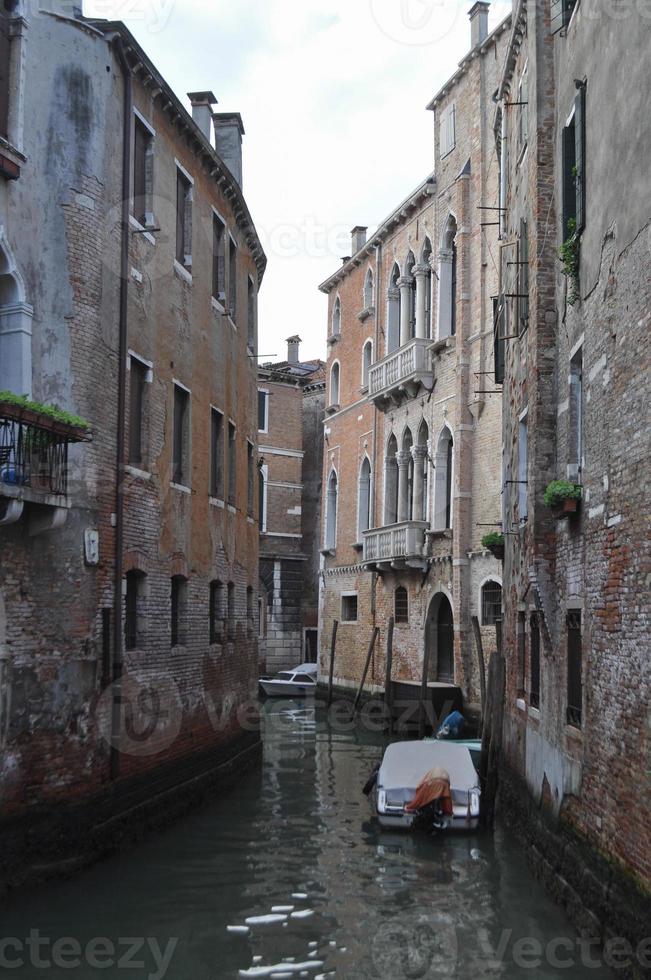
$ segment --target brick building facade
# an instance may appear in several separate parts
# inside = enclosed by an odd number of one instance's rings
[[[288,338],[288,357],[286,361],[261,365],[258,376],[258,434],[261,461],[260,482],[261,491],[260,568],[261,591],[267,603],[262,618],[261,666],[269,673],[305,662],[316,662],[318,629],[319,530],[321,507],[321,482],[325,388],[323,362],[300,360],[300,337]]]
[[[24,9],[17,3],[10,14],[8,114],[0,145],[0,389],[67,408],[89,422],[93,441],[69,446],[69,466],[59,467],[72,431],[64,425],[55,437],[47,416],[17,418],[11,406],[0,407],[2,470],[0,481],[0,785],[3,836],[14,834],[12,859],[2,878],[15,879],[31,858],[45,864],[71,846],[78,855],[107,847],[111,834],[95,839],[90,828],[106,813],[136,812],[150,797],[184,781],[185,805],[205,775],[219,779],[220,765],[257,753],[257,736],[244,732],[238,710],[257,692],[257,612],[258,589],[256,299],[266,262],[241,190],[241,120],[237,114],[214,113],[212,93],[194,93],[192,119],[124,26]],[[66,474],[68,483],[52,484],[52,472]],[[30,829],[40,820],[37,849]]]
[[[501,403],[488,376],[493,366],[493,297],[497,292],[497,228],[498,169],[491,125],[491,107],[507,37],[508,20],[488,34],[486,3],[471,10],[471,49],[456,72],[428,106],[434,117],[434,172],[399,206],[367,241],[365,228],[353,229],[351,256],[320,288],[329,295],[327,418],[325,422],[322,592],[321,597],[321,675],[327,674],[333,622],[338,621],[334,679],[341,688],[357,687],[374,627],[380,628],[368,680],[369,690],[382,689],[388,624],[395,618],[393,679],[420,683],[424,672],[430,682],[459,689],[469,710],[477,710],[480,697],[479,671],[471,618],[477,616],[486,654],[495,646],[495,619],[501,607],[501,566],[480,544],[484,534],[500,522]]]
[[[649,66],[648,21],[636,10],[606,27],[583,2],[536,4],[522,0],[514,5],[513,27],[500,88],[495,126],[502,173],[501,312],[498,325],[503,364],[504,492],[504,631],[507,685],[504,734],[504,813],[522,816],[540,875],[561,898],[576,921],[603,940],[615,934],[637,942],[647,935],[651,861],[648,770],[650,729],[648,494],[648,387],[651,292],[649,277],[650,206],[645,174],[637,164],[651,152],[650,128],[641,125]],[[581,489],[575,514],[557,513],[544,500],[548,484],[559,479]],[[621,114],[607,109],[615,85]]]

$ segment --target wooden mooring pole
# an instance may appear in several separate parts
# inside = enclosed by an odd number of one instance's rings
[[[373,653],[375,643],[381,629],[377,626],[374,629],[369,645],[363,673],[353,706],[353,711],[356,711],[360,700]]]
[[[423,662],[419,707],[419,738],[423,739],[425,732],[425,726],[428,713],[427,709],[427,705],[429,697],[428,680],[430,647],[427,640],[424,645]]]
[[[388,723],[388,729],[390,735],[393,731],[393,711],[392,682],[391,678],[392,672],[393,646],[394,622],[394,618],[392,615],[389,620],[387,636],[386,662],[384,692],[384,700]]]
[[[329,674],[328,697],[328,706],[330,706],[332,702],[333,681],[336,645],[336,641],[338,626],[338,621],[334,619],[333,626],[330,655]]]
[[[497,648],[492,654],[489,662],[486,705],[480,764],[480,774],[482,778],[482,823],[490,828],[494,822],[502,741],[503,716],[506,680],[505,662],[502,650],[501,621],[496,623]]]
[[[478,735],[481,737],[483,730],[486,707],[486,677],[483,648],[481,632],[479,621],[477,616],[472,616],[471,619],[475,640],[479,674],[480,686],[481,714],[479,730]]]

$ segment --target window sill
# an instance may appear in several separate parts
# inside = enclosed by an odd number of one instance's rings
[[[227,510],[232,514],[236,514],[236,506],[232,504],[229,503],[227,506]]]
[[[136,231],[139,235],[153,246],[156,246],[156,240],[153,235],[148,229],[147,226],[138,221],[133,215],[130,215],[129,220],[130,227]]]
[[[172,481],[170,483],[171,488],[188,495],[190,495],[192,492],[191,488],[184,485],[176,483]]]
[[[453,535],[452,534],[452,528],[446,528],[444,529],[434,529],[426,530],[425,533],[426,537],[435,540],[439,539],[441,540],[446,539],[451,540]]]
[[[250,523],[248,524],[253,525],[255,522],[253,517],[251,516],[247,516],[247,523]]]
[[[148,481],[152,480],[152,476],[151,472],[143,470],[128,463],[125,467],[125,472],[134,477],[140,479]]]
[[[540,719],[540,709],[530,706],[529,711],[529,716],[536,721]]]
[[[363,543],[361,542],[356,542],[351,545],[351,546],[354,550],[358,552],[362,552],[363,550]]]
[[[565,729],[565,733],[567,738],[576,742],[583,742],[583,733],[581,729],[571,725],[566,724]]]
[[[231,315],[227,313],[226,315],[228,320],[229,325],[230,325],[233,330],[233,331],[237,333],[237,326],[234,320]]]
[[[327,407],[326,410],[326,414],[330,415],[334,414],[340,410],[340,406],[337,402],[336,404],[332,404]]]
[[[175,258],[174,263],[174,270],[177,275],[185,282],[190,285],[191,285],[193,281],[193,277],[191,272],[187,268],[182,265]]]
[[[357,625],[359,621],[357,619],[353,620],[342,620],[340,621],[340,625]]]
[[[428,349],[433,353],[439,353],[447,348],[452,349],[456,344],[456,340],[453,334],[432,342]]]
[[[320,550],[320,554],[325,557],[334,557],[336,554],[336,548],[324,548]]]
[[[214,507],[224,509],[225,505],[224,501],[222,499],[211,496],[209,496],[209,504]]]
[[[329,337],[327,341],[328,345],[333,345],[339,342],[341,338],[341,334],[334,334]]]
[[[363,322],[364,321],[375,314],[375,308],[372,306],[365,308],[357,314],[359,320]]]
[[[526,701],[521,697],[516,698],[516,708],[522,712],[526,712],[527,708]]]
[[[518,157],[516,164],[516,169],[521,166],[526,156],[528,147],[528,143],[526,141]]]
[[[225,315],[226,311],[225,307],[213,296],[211,300],[212,309],[217,313],[221,315]]]

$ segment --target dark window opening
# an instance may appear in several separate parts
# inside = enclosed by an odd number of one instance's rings
[[[250,442],[247,442],[247,515],[253,518],[254,510],[254,495],[255,483],[254,474],[255,470],[254,447]]]
[[[135,118],[134,147],[133,215],[141,225],[146,226],[147,222],[147,210],[149,175],[149,159],[152,143],[152,137],[150,132],[140,119]]]
[[[493,311],[494,353],[494,369],[495,383],[500,385],[504,382],[505,366],[505,304],[504,296],[492,297]]]
[[[219,580],[215,580],[210,583],[209,604],[209,642],[212,644],[218,644],[223,642],[224,625],[223,594],[223,585]]]
[[[357,595],[344,595],[341,599],[341,608],[342,612],[341,616],[343,622],[356,622],[358,618],[358,599]]]
[[[260,529],[261,532],[266,532],[266,526],[265,512],[266,504],[266,485],[265,474],[262,466],[259,467],[258,486],[259,499],[258,502],[258,514]]]
[[[451,298],[450,321],[450,335],[453,336],[456,334],[456,316],[457,294],[457,250],[456,241],[453,240],[451,245],[452,255],[451,278]]]
[[[448,441],[447,448],[446,479],[446,492],[445,503],[446,507],[445,514],[445,528],[451,528],[452,506],[452,481],[453,459],[453,440],[451,436]]]
[[[537,709],[540,707],[540,632],[539,619],[537,614],[532,614],[530,620],[530,705]]]
[[[409,610],[408,593],[405,587],[399,587],[395,589],[394,598],[394,608],[395,624],[401,623],[405,624],[409,622]]]
[[[182,266],[189,268],[192,263],[192,185],[184,173],[177,169],[177,217],[176,240],[176,259]]]
[[[142,639],[141,619],[139,607],[142,599],[144,588],[144,575],[138,571],[130,571],[126,574],[125,609],[124,626],[125,650],[134,650],[139,646]]]
[[[213,255],[212,292],[213,298],[222,304],[225,304],[226,296],[225,271],[225,225],[217,215],[213,215]]]
[[[518,331],[520,335],[527,329],[529,321],[529,260],[528,229],[527,220],[521,219],[520,224],[520,233],[517,250],[518,262],[517,289],[518,297],[517,301],[518,307]]]
[[[482,619],[482,625],[487,626],[493,626],[502,616],[501,610],[502,596],[502,587],[498,582],[492,581],[488,581],[482,586],[481,593]]]
[[[0,8],[0,136],[8,139],[10,76],[10,64],[11,42],[7,12],[12,12],[5,2],[4,9]]]
[[[251,634],[253,632],[254,622],[254,590],[251,586],[247,587],[246,600],[247,631]]]
[[[130,403],[129,422],[129,463],[136,467],[142,467],[144,456],[143,450],[144,436],[144,412],[148,371],[147,366],[132,356],[130,360],[129,382],[130,386],[129,399]]]
[[[262,432],[266,432],[268,428],[268,392],[264,391],[258,391],[258,431]]]
[[[187,580],[182,576],[178,575],[171,578],[171,646],[185,645],[186,641],[187,588]]]
[[[581,612],[576,609],[567,614],[567,723],[574,727],[580,728],[582,723],[582,699],[583,695],[582,672],[582,651]]]
[[[178,385],[174,385],[174,423],[173,446],[173,483],[184,486],[189,484],[189,393]]]
[[[526,677],[526,614],[519,611],[517,623],[517,668],[518,672],[517,677],[517,686],[518,696],[524,697],[525,693]]]
[[[229,581],[228,586],[228,593],[227,600],[228,604],[227,611],[227,621],[228,637],[229,641],[234,641],[236,634],[235,607],[235,584]]]
[[[574,111],[570,124],[562,130],[562,195],[563,217],[563,237],[564,241],[572,237],[573,233],[580,234],[585,225],[585,192],[586,186],[585,169],[585,87],[582,85],[575,96]]]
[[[224,496],[224,449],[223,416],[217,409],[211,409],[211,471],[210,492],[212,497],[223,500]]]
[[[236,429],[234,424],[229,421],[228,428],[228,503],[234,507],[236,500]]]
[[[569,23],[576,0],[551,0],[551,35],[556,34],[565,28]]]
[[[253,281],[249,277],[248,282],[248,294],[247,317],[247,343],[250,351],[255,351],[256,317],[256,293]]]
[[[234,323],[236,323],[237,317],[237,248],[235,243],[231,237],[229,247],[229,314]]]

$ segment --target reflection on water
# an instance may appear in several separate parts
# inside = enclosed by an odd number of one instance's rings
[[[573,930],[527,872],[521,851],[501,833],[446,836],[434,839],[380,830],[360,789],[381,753],[381,738],[363,733],[329,727],[318,709],[308,703],[268,701],[263,712],[265,746],[263,769],[245,774],[239,785],[222,798],[132,851],[112,859],[67,882],[53,884],[15,898],[3,914],[2,935],[17,940],[6,952],[9,960],[24,964],[12,973],[18,977],[144,978],[196,980],[237,977],[450,978],[602,978],[611,977],[609,970],[582,965],[595,954],[578,944]],[[31,930],[37,930],[41,967],[33,965],[35,944],[26,945]],[[78,946],[52,946],[69,936]]]

